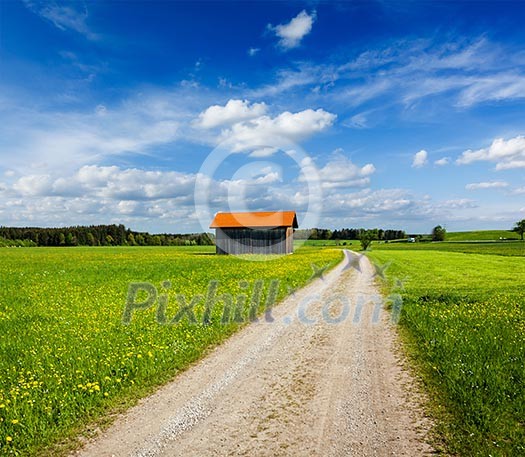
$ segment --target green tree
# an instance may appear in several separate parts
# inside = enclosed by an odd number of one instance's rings
[[[522,221],[516,222],[514,229],[512,230],[516,232],[521,236],[521,238],[522,242],[524,240],[525,226],[525,219],[520,220]]]
[[[151,237],[151,244],[154,246],[160,246],[161,244],[161,237],[157,235],[155,235]]]
[[[92,233],[90,232],[88,232],[87,235],[87,244],[90,246],[94,246],[96,245],[96,241]]]
[[[363,231],[359,237],[359,239],[361,246],[362,250],[367,250],[370,246],[373,240],[376,239],[375,234],[373,231]]]
[[[440,225],[437,226],[432,229],[432,241],[445,241],[446,235],[446,229]]]
[[[60,246],[64,246],[66,245],[66,241],[64,233],[61,232],[59,235],[59,244]]]

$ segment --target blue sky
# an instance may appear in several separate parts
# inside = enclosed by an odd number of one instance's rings
[[[203,231],[215,211],[296,209],[301,226],[398,228],[425,233],[439,223],[451,230],[509,228],[525,214],[525,2],[391,2],[387,1],[335,2],[179,2],[60,2],[0,1],[0,225],[33,226],[122,223],[134,229],[155,232]]]

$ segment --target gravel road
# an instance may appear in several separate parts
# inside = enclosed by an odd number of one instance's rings
[[[246,327],[210,353],[207,357],[120,417],[110,428],[75,454],[82,456],[225,456],[230,455],[273,456],[420,456],[432,454],[432,449],[425,441],[428,424],[418,403],[418,396],[398,354],[395,331],[380,303],[378,291],[374,283],[374,268],[367,258],[345,251],[346,259],[338,267],[294,294],[273,310],[274,322],[257,322]]]

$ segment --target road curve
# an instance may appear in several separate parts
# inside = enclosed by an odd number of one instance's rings
[[[428,425],[414,393],[413,383],[399,359],[395,334],[387,312],[382,308],[379,293],[374,283],[374,269],[367,258],[345,251],[345,262],[288,298],[273,310],[274,323],[260,322],[249,325],[211,352],[208,356],[123,415],[106,431],[74,454],[81,457],[104,456],[156,457],[161,456],[348,456],[420,456],[432,454],[432,448],[425,442]]]

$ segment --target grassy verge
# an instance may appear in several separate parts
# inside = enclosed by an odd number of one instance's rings
[[[470,254],[408,249],[374,250],[367,255],[381,264],[392,262],[388,269],[389,287],[400,287],[399,279],[404,280],[403,305],[400,322],[407,349],[416,362],[432,398],[432,411],[438,422],[437,432],[445,451],[453,454],[469,456],[504,456],[525,455],[525,293],[522,285],[525,280],[525,258],[484,254]]]
[[[241,326],[239,314],[246,322],[258,280],[262,286],[259,312],[269,293],[271,280],[278,279],[277,301],[288,294],[290,290],[304,285],[312,275],[311,265],[333,265],[341,259],[341,250],[306,248],[291,256],[278,257],[266,262],[251,262],[228,256],[213,256],[209,248],[58,248],[2,249],[0,260],[0,455],[56,455],[72,443],[67,438],[72,437],[84,426],[130,404],[156,386],[165,382],[203,355],[207,349],[223,340]],[[169,324],[182,308],[181,294],[188,305],[196,295],[205,295],[212,280],[218,281],[216,295],[231,294],[240,305],[240,314],[233,312],[225,319],[223,306],[214,306],[208,324],[203,324],[204,300],[195,301],[196,323],[191,323],[187,313],[177,323]],[[165,324],[159,325],[159,300],[149,308],[134,312],[129,326],[121,323],[130,282],[149,282],[158,289],[159,296],[166,295]],[[56,446],[65,439],[66,444],[61,451]],[[148,298],[141,295],[136,302]]]

